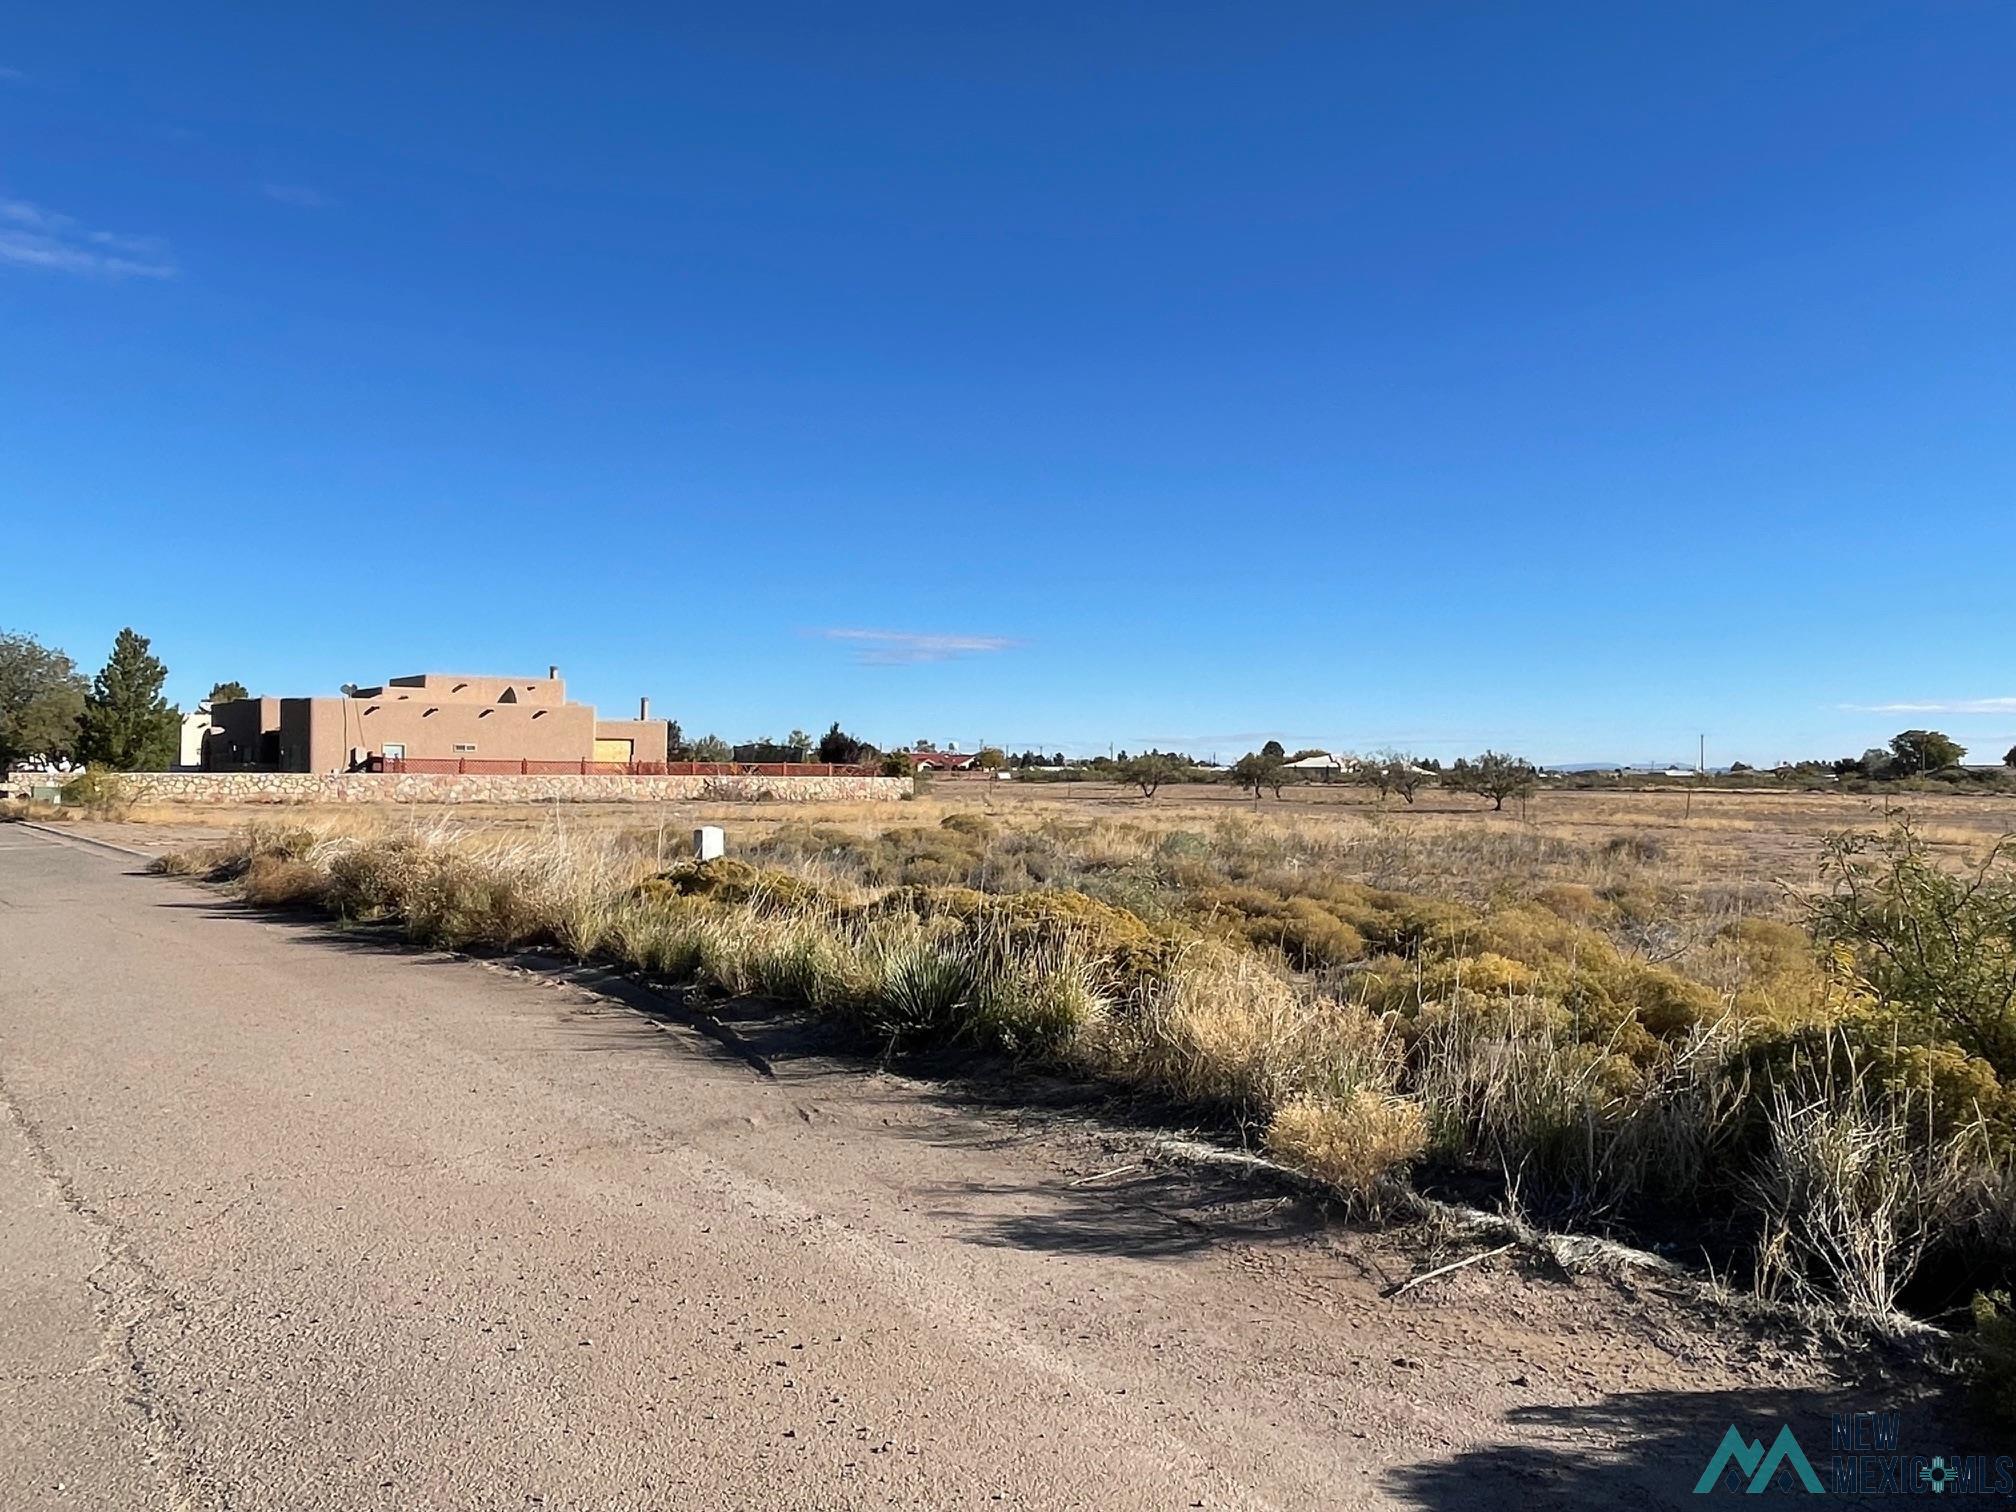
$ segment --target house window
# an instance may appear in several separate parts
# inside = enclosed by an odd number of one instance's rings
[[[477,750],[477,745],[472,742],[453,742],[452,747],[452,752],[459,755],[474,754]]]

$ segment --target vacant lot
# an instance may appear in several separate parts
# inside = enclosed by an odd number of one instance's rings
[[[1671,903],[1721,914],[1734,896],[1747,908],[1780,918],[1789,908],[1782,891],[1812,888],[1824,839],[1840,831],[1883,828],[1891,811],[1908,813],[1926,842],[1951,865],[1969,865],[2016,827],[2016,800],[2002,796],[1814,794],[1807,792],[1549,790],[1497,812],[1477,800],[1426,790],[1412,806],[1347,784],[1296,786],[1257,801],[1224,784],[1171,786],[1149,798],[1111,781],[1056,784],[927,779],[915,800],[901,804],[527,804],[305,808],[138,808],[119,821],[74,817],[59,822],[151,852],[225,838],[252,823],[302,823],[359,832],[445,825],[503,835],[624,835],[671,860],[683,854],[695,825],[725,826],[732,854],[781,831],[815,825],[866,834],[936,827],[951,814],[980,811],[1011,827],[1116,823],[1169,831],[1249,824],[1260,832],[1343,840],[1363,857],[1361,876],[1401,887],[1449,887],[1467,896],[1507,881],[1606,881],[1624,868],[1657,880]]]
[[[2011,1173],[2012,953],[1999,903],[1968,904],[1974,935],[1901,973],[1866,927],[1893,928],[1915,909],[1947,935],[1942,887],[1990,854],[2011,807],[1991,799],[1906,795],[1901,813],[1850,795],[1547,792],[1501,813],[1447,799],[1379,804],[1357,788],[1297,788],[1256,802],[1224,787],[1169,788],[1151,800],[1117,787],[944,781],[902,806],[754,805],[309,813],[283,808],[217,844],[233,815],[124,825],[122,833],[174,851],[169,867],[234,883],[249,901],[394,922],[424,945],[551,948],[706,992],[803,1004],[896,1049],[949,1044],[1111,1085],[1266,1150],[1367,1210],[1409,1205],[1425,1189],[1672,1248],[1771,1295],[1878,1316],[1959,1307],[1975,1289],[2006,1284],[2016,1219]],[[702,867],[683,862],[687,828],[705,820],[728,827],[730,859]],[[1844,830],[1889,832],[1885,846],[1830,853],[1828,836]],[[1812,910],[1846,888],[1867,901],[1827,920]]]

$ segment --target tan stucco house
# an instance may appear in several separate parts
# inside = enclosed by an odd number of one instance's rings
[[[668,725],[648,717],[648,700],[641,700],[637,720],[600,720],[593,706],[568,702],[557,666],[544,678],[510,678],[429,673],[395,678],[383,685],[332,697],[256,697],[213,704],[202,754],[206,770],[260,769],[322,773],[359,770],[387,760],[423,762],[466,761],[473,770],[494,763],[664,762]]]

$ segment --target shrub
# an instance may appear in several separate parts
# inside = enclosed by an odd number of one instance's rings
[[[403,911],[429,861],[426,848],[413,839],[391,839],[344,849],[333,856],[329,863],[329,882],[326,904],[341,917],[363,920],[383,918]]]
[[[782,870],[760,868],[734,858],[723,857],[711,860],[684,862],[639,885],[642,896],[679,896],[702,897],[724,904],[743,904],[774,911],[829,905],[835,900],[823,889]]]
[[[1336,1101],[1297,1100],[1280,1107],[1267,1124],[1266,1147],[1279,1158],[1330,1185],[1361,1206],[1376,1207],[1383,1185],[1421,1156],[1427,1144],[1427,1120],[1421,1107],[1412,1101],[1361,1088]]]
[[[245,901],[258,908],[309,908],[322,906],[328,877],[322,869],[306,861],[275,855],[259,855],[252,860],[243,878],[243,894]]]
[[[129,811],[133,803],[130,784],[116,772],[100,766],[92,766],[64,783],[59,790],[61,802],[65,807],[78,809],[97,817],[119,817]]]
[[[1994,1414],[2006,1421],[2016,1422],[2016,1315],[2012,1315],[2009,1294],[2001,1290],[1977,1294],[1972,1303],[1973,1330],[1970,1369],[1977,1393]]]
[[[1950,1041],[1987,1060],[2004,1082],[2016,1074],[2016,864],[2002,842],[1970,874],[1956,875],[1940,866],[1907,818],[1899,818],[1885,834],[1838,834],[1827,841],[1822,872],[1831,890],[1811,906],[1811,926],[1845,985],[1879,1002],[1908,1036],[1927,1041]]]
[[[1758,1287],[1767,1294],[1788,1294],[1803,1300],[1841,1299],[1851,1310],[1872,1319],[1888,1318],[1964,1190],[1964,1170],[1973,1140],[1934,1138],[1912,1095],[1884,1088],[1847,1044],[1834,1055],[1770,1086],[1766,1107],[1766,1146],[1748,1181],[1748,1196],[1764,1223],[1758,1243]]]

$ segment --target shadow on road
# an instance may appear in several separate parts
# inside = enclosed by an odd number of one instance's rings
[[[1301,1198],[1256,1194],[1250,1181],[1202,1176],[1184,1169],[1138,1169],[1135,1173],[1094,1186],[970,1184],[922,1189],[933,1215],[966,1225],[970,1243],[1061,1254],[1122,1256],[1139,1259],[1172,1258],[1228,1243],[1281,1243],[1323,1232],[1328,1225],[1313,1203]]]
[[[892,1118],[881,1132],[943,1148],[995,1150],[1067,1136],[1083,1147],[1092,1167],[1082,1185],[1050,1179],[1018,1187],[971,1183],[919,1187],[915,1194],[974,1244],[1053,1253],[1172,1259],[1225,1243],[1279,1244],[1311,1236],[1337,1225],[1308,1194],[1240,1170],[1200,1168],[1153,1158],[1146,1143],[1184,1125],[1185,1114],[1166,1103],[1007,1064],[998,1057],[955,1049],[897,1055],[880,1052],[843,1021],[757,998],[720,1000],[551,956],[470,952],[470,959],[498,961],[582,988],[654,1022],[694,1031],[673,1041],[610,1040],[605,1024],[579,1042],[584,1053],[678,1046],[734,1058],[758,1073],[803,1088],[830,1079],[844,1081],[851,1096],[871,1095],[873,1077],[895,1075],[906,1111],[922,1105],[936,1116]],[[467,969],[465,956],[411,946],[394,925],[340,925],[319,914],[253,908],[229,899],[199,896],[162,900],[160,907],[197,912],[207,918],[290,930],[306,945],[343,952],[402,955],[419,964]]]
[[[1976,1422],[1954,1396],[1873,1380],[1864,1388],[1836,1390],[1651,1391],[1608,1395],[1594,1404],[1520,1407],[1507,1414],[1504,1438],[1520,1442],[1481,1446],[1391,1473],[1382,1487],[1409,1505],[1438,1512],[1467,1512],[1476,1507],[1524,1505],[1568,1509],[1745,1507],[1749,1508],[1938,1506],[1916,1477],[1917,1461],[1942,1456],[1952,1464],[1971,1454],[1994,1456],[2004,1450],[1993,1430]],[[1816,1497],[1783,1462],[1765,1487],[1752,1493],[1750,1474],[1727,1462],[1717,1484],[1699,1495],[1695,1489],[1732,1427],[1745,1439],[1771,1448],[1788,1427],[1824,1492]],[[1858,1413],[1899,1413],[1894,1450],[1867,1464],[1848,1455],[1850,1480],[1837,1491],[1834,1418]],[[1866,1488],[1851,1478],[1867,1469]]]

